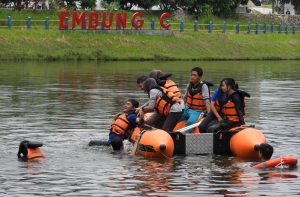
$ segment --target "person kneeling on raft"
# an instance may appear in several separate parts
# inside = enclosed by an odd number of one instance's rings
[[[152,78],[148,78],[143,84],[143,87],[146,93],[147,93],[149,97],[148,106],[142,107],[139,111],[139,113],[142,119],[144,113],[152,112],[154,111],[159,114],[162,116],[151,120],[151,126],[171,132],[181,117],[182,113],[181,100],[180,98],[176,96],[170,91],[168,91],[164,88],[159,86],[156,81]]]
[[[201,113],[205,111],[210,112],[210,101],[209,88],[205,81],[202,81],[202,78],[203,72],[202,68],[196,67],[191,70],[190,82],[187,86],[187,87],[184,99],[186,106],[184,109],[184,112],[181,118],[181,120],[187,120],[185,127],[193,124],[196,123]],[[193,129],[189,129],[191,130],[186,131],[187,133],[191,133]]]
[[[123,140],[124,140],[130,137],[131,133],[132,130],[137,126],[138,118],[136,112],[135,114],[136,108],[140,107],[139,106],[139,102],[133,99],[128,99],[124,105],[123,113],[119,113],[115,115],[111,125],[108,143],[111,144],[114,150],[121,150],[123,147]]]
[[[221,81],[220,89],[219,89],[217,98],[212,109],[212,113],[209,113],[199,126],[200,130],[204,133],[207,132],[211,133],[220,131],[221,130],[227,130],[231,128],[245,124],[243,115],[244,115],[243,98],[241,98],[237,91],[237,85],[234,79],[230,78],[226,78]]]

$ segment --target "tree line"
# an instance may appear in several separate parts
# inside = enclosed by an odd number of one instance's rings
[[[249,0],[101,0],[101,6],[108,10],[130,10],[134,6],[136,6],[146,10],[150,9],[154,6],[159,6],[160,10],[167,11],[182,10],[186,11],[191,14],[201,16],[206,16],[213,15],[225,17],[229,17],[235,14],[235,11],[238,5],[244,5],[248,4]],[[42,5],[47,4],[45,7],[48,9],[58,9],[62,8],[73,9],[80,9],[85,10],[94,9],[96,6],[96,0],[31,0],[0,0],[0,3],[5,4],[13,3],[15,9],[20,9],[27,8],[29,2],[34,2],[34,5]],[[291,2],[299,12],[300,6],[300,0],[264,0],[265,2],[272,3],[278,5],[282,5],[282,4]]]

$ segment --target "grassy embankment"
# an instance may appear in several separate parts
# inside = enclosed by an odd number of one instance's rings
[[[2,28],[0,31],[0,60],[233,60],[237,60],[292,59],[300,59],[300,33],[295,34],[297,35],[272,33],[255,35],[253,33],[249,35],[244,32],[237,34],[230,32],[224,34],[219,32],[208,33],[204,31],[195,32],[191,31],[179,32],[177,29],[172,36],[127,35],[113,34],[101,34],[72,32],[60,32],[55,29],[48,30],[36,29],[27,30],[25,29],[10,29]],[[48,13],[31,13],[32,20],[34,18],[32,14],[36,17],[44,18]],[[22,16],[23,19],[28,13],[21,12],[18,16],[15,11],[10,14],[15,18]],[[53,12],[51,17],[57,16],[57,12]],[[3,18],[4,13],[1,13],[0,18]]]

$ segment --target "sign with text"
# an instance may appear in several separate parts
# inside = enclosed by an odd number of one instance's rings
[[[99,26],[102,25],[102,29],[112,29],[114,18],[115,18],[115,29],[122,29],[120,28],[127,29],[127,12],[118,12],[114,13],[110,12],[104,12],[100,13],[93,11],[89,12],[85,12],[67,11],[61,11],[59,15],[59,29],[64,30],[69,29],[68,22],[71,16],[71,29],[75,29],[77,25],[82,29],[93,29],[91,30],[99,29]],[[132,27],[136,29],[143,28],[144,24],[144,14],[140,12],[135,12],[131,17],[130,22]],[[171,25],[170,23],[166,23],[164,19],[171,19],[171,13],[163,13],[160,17],[160,26],[165,29],[169,29]],[[101,17],[101,20],[98,19]]]

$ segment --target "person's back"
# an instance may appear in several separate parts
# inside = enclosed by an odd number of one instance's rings
[[[182,96],[180,91],[176,83],[172,80],[169,78],[173,75],[171,74],[165,74],[160,70],[152,70],[149,75],[149,77],[155,79],[158,85],[162,87],[163,88],[168,89],[166,90],[170,91],[176,95],[174,96],[181,98]]]

